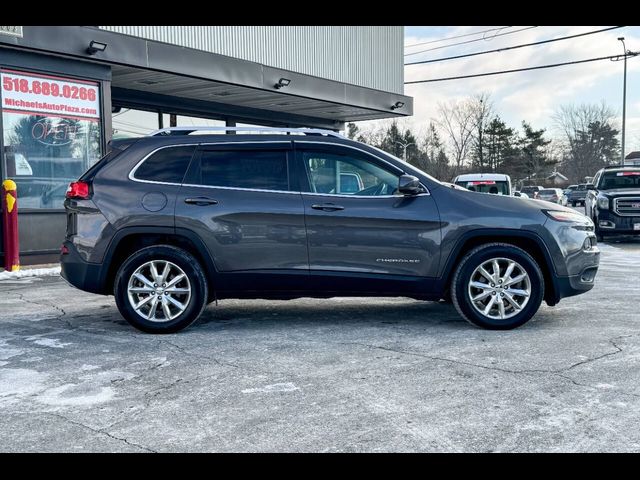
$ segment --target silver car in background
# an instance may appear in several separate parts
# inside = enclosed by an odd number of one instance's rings
[[[567,198],[561,188],[546,188],[539,191],[536,198],[539,200],[547,201],[553,203],[565,206],[567,205]]]

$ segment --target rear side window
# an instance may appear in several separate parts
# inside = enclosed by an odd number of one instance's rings
[[[170,147],[161,149],[154,153],[141,164],[135,172],[134,177],[139,180],[151,181],[169,183],[182,183],[186,171],[196,146],[181,146],[179,147]]]
[[[201,162],[201,184],[208,186],[228,187],[267,190],[285,191],[289,190],[289,185],[287,161],[287,155],[285,151],[252,151],[248,150],[228,151],[210,151],[202,151]]]

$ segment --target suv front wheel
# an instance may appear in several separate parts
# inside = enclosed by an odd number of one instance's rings
[[[480,246],[467,253],[460,262],[453,277],[451,288],[453,303],[460,315],[474,325],[484,328],[498,330],[512,329],[524,324],[537,312],[544,295],[544,279],[541,269],[534,259],[523,250],[510,244],[493,243]]]
[[[145,247],[127,258],[120,268],[115,278],[114,293],[117,306],[123,317],[135,328],[150,333],[174,333],[189,326],[198,318],[206,304],[207,294],[207,281],[199,262],[189,253],[181,249],[167,245]]]

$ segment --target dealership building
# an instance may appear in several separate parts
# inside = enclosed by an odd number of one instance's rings
[[[403,57],[403,26],[0,26],[0,122],[1,180],[13,179],[18,187],[20,258],[22,265],[56,261],[67,223],[63,207],[65,188],[103,155],[112,137],[143,135],[159,127],[204,125],[302,127],[342,130],[346,122],[411,116],[414,100],[404,94]]]

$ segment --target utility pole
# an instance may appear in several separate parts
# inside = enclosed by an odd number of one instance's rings
[[[626,88],[627,66],[627,51],[626,46],[624,42],[624,37],[619,37],[618,40],[622,42],[623,46],[624,56],[624,68],[623,91],[623,105],[622,118],[621,151],[621,165],[624,165],[625,153],[625,137],[626,115]]]
[[[481,106],[479,122],[478,137],[479,157],[480,169],[484,168],[483,167],[483,140],[482,136],[483,132],[483,125],[484,109],[483,100],[484,99],[480,98],[480,104]]]

